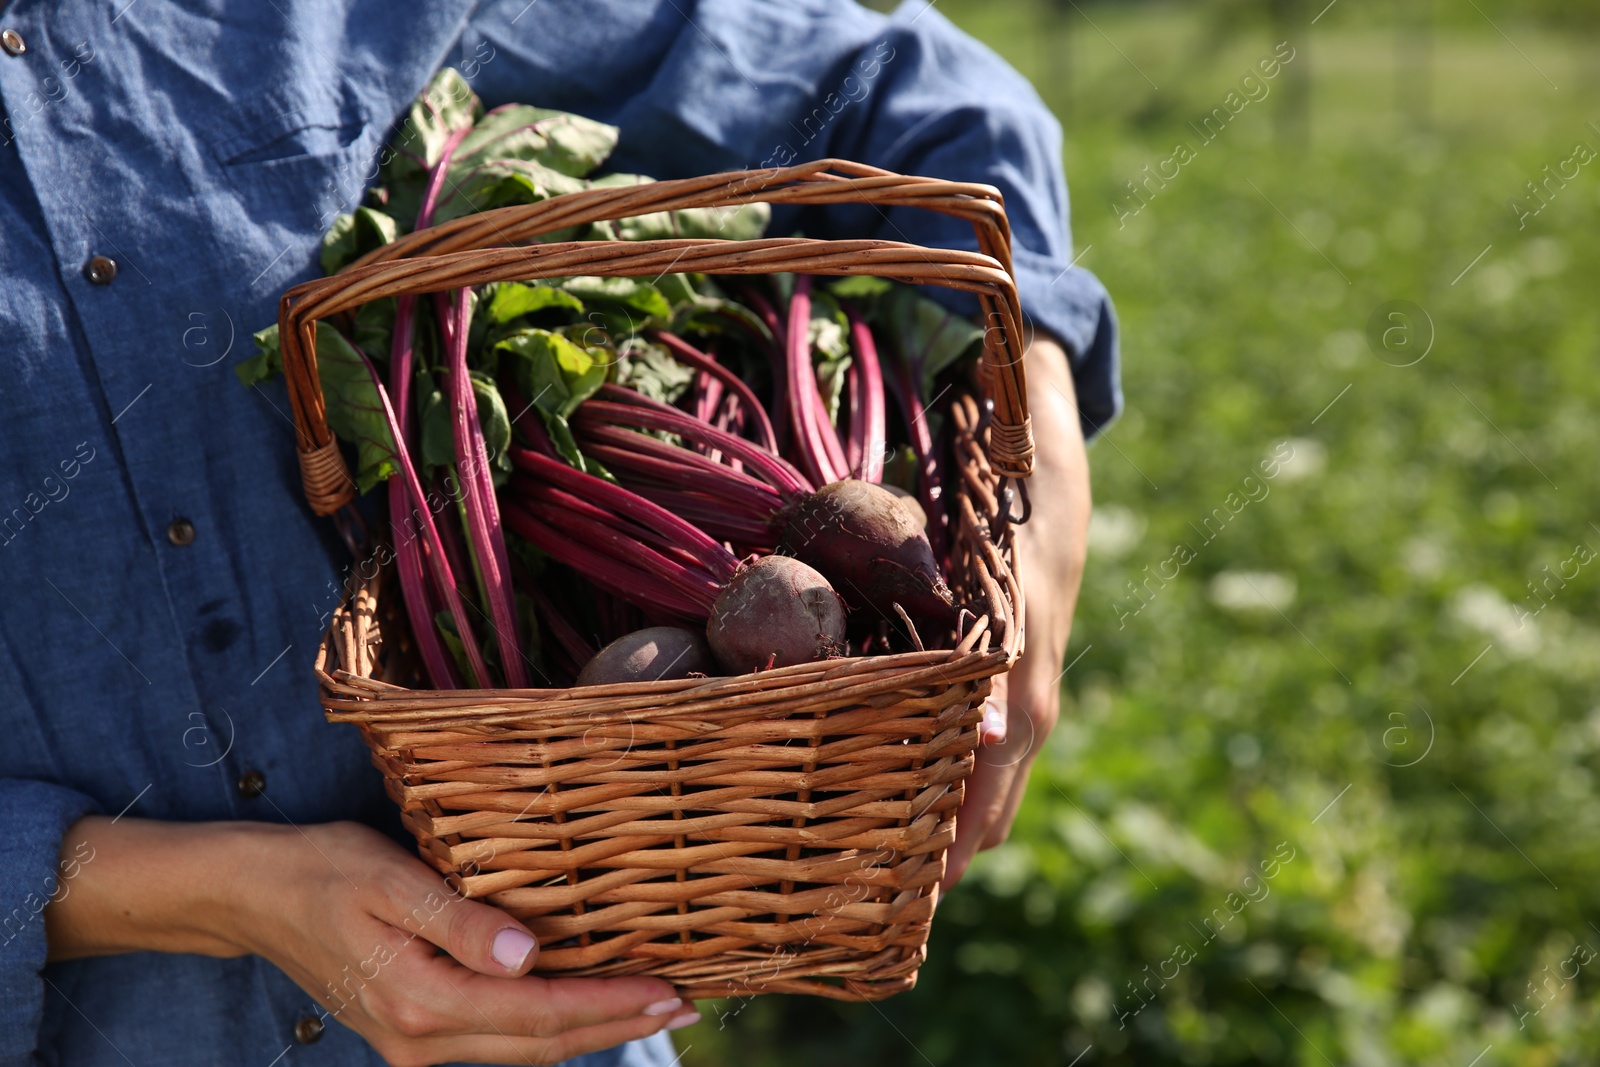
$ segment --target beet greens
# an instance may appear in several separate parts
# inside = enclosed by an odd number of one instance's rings
[[[318,323],[317,352],[330,430],[355,449],[354,480],[360,493],[386,483],[389,541],[420,667],[434,688],[527,686],[647,676],[661,650],[692,651],[690,673],[758,670],[873,647],[934,647],[955,639],[955,604],[938,564],[947,551],[935,387],[981,342],[981,330],[908,288],[862,277],[823,282],[804,275],[741,280],[670,274],[653,279],[574,277],[512,282],[371,302],[340,323]],[[616,129],[576,116],[512,104],[486,113],[459,74],[442,71],[396,133],[379,185],[326,233],[321,262],[331,274],[401,235],[477,211],[593,187],[648,181],[633,175],[594,175],[616,144]],[[546,239],[640,239],[671,236],[757,237],[767,221],[764,204],[733,209],[680,211],[573,228]],[[275,326],[256,334],[259,355],[236,368],[245,385],[258,385],[282,369]],[[924,518],[879,482],[920,499]],[[895,396],[901,425],[891,428],[886,395]]]

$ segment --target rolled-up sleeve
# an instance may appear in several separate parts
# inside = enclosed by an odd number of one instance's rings
[[[1121,409],[1117,322],[1106,288],[1089,270],[1073,265],[1068,194],[1061,154],[1062,129],[1025,79],[980,42],[961,32],[923,0],[906,0],[841,78],[841,91],[864,95],[861,122],[844,124],[832,150],[891,170],[994,185],[1003,193],[1013,238],[1013,265],[1024,312],[1030,323],[1061,340],[1070,355],[1084,432],[1091,435],[1109,423]],[[904,207],[887,213],[853,213],[847,222],[881,237],[949,247],[975,247],[975,239],[965,221]],[[960,307],[964,296],[945,290],[929,294]],[[866,73],[876,74],[868,87]]]
[[[463,54],[494,57],[468,73],[487,104],[529,99],[616,123],[622,136],[611,165],[664,178],[840,157],[906,173],[994,185],[1003,193],[1013,236],[1013,264],[1028,323],[1062,340],[1070,356],[1085,433],[1093,434],[1121,410],[1116,317],[1104,287],[1090,271],[1073,265],[1061,128],[1027,81],[989,49],[955,27],[926,0],[908,0],[887,18],[848,0],[588,0],[589,20],[547,20],[534,29],[516,0],[491,0],[478,10],[459,47]],[[875,238],[974,250],[977,241],[969,223],[922,209],[837,206],[824,209],[776,208],[770,233]],[[930,295],[968,313],[977,308],[970,295],[930,288]]]
[[[99,808],[86,794],[50,782],[0,778],[0,822],[7,830],[0,838],[0,1067],[24,1067],[31,1063],[43,1012],[44,983],[40,975],[47,958],[47,944],[42,911],[53,895],[63,891],[59,858],[62,841],[71,824]]]

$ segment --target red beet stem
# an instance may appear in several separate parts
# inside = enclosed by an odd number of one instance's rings
[[[857,476],[862,469],[863,439],[865,435],[865,411],[861,402],[860,370],[854,359],[847,368],[840,415],[846,426],[842,441],[846,463],[851,477]]]
[[[948,519],[942,497],[943,474],[921,397],[920,385],[910,367],[902,359],[893,362],[894,372],[889,379],[903,416],[918,467],[917,492],[927,518],[926,531],[936,559],[946,559]]]
[[[662,488],[646,479],[631,487],[640,495],[694,524],[710,535],[733,543],[739,552],[761,551],[768,552],[777,544],[778,533],[770,518],[730,508],[724,500],[696,492]]]
[[[737,568],[737,562],[725,548],[697,528],[660,507],[620,486],[580,471],[559,460],[525,449],[513,447],[511,457],[515,465],[640,525],[657,529],[669,535],[675,543],[701,560],[717,582],[726,582]]]
[[[790,499],[765,482],[717,463],[700,454],[637,431],[584,421],[576,429],[581,447],[615,473],[620,468],[674,487],[698,491],[721,497],[757,513],[770,513],[781,509]]]
[[[835,428],[829,417],[817,385],[815,368],[812,362],[809,335],[812,278],[808,275],[798,275],[791,301],[786,331],[787,375],[790,392],[790,411],[797,437],[796,445],[802,465],[820,486],[847,476],[849,469]]]
[[[769,350],[773,395],[771,410],[771,423],[774,430],[776,445],[772,450],[780,455],[787,451],[790,426],[785,352],[784,347],[784,326],[779,313],[754,285],[750,285],[743,288],[743,300],[767,326],[774,340]]]
[[[861,457],[859,463],[859,477],[867,482],[881,483],[887,443],[884,385],[881,365],[872,331],[854,308],[846,307],[851,326],[853,359],[851,367],[852,374],[859,372],[860,390],[852,395],[852,424],[859,424]]]
[[[529,683],[522,652],[507,552],[487,452],[467,363],[468,336],[470,321],[469,288],[458,289],[448,311],[450,326],[447,334],[448,386],[451,397],[456,468],[462,491],[461,503],[465,527],[483,598],[501,654],[501,667],[509,688],[527,688]]]
[[[621,564],[608,553],[578,542],[548,525],[514,500],[508,499],[506,503],[506,521],[510,529],[559,561],[579,571],[586,579],[602,589],[632,602],[647,598],[650,609],[685,618],[703,620],[707,612],[696,599],[685,597],[681,591],[646,572]]]
[[[548,483],[520,474],[512,479],[510,490],[513,496],[552,525],[560,526],[559,516],[564,511],[570,511],[580,516],[586,522],[601,524],[667,557],[682,566],[705,572],[711,582],[710,572],[720,566],[720,559],[710,569],[700,557],[682,547],[661,531],[636,524],[598,505]]]
[[[395,551],[396,569],[412,633],[431,684],[436,688],[461,688],[460,675],[438,632],[433,614],[440,598],[429,591],[423,545],[418,543],[416,533],[398,534],[408,526],[411,511],[426,505],[421,499],[413,499],[404,479],[398,475],[390,477],[388,498],[391,530]],[[411,386],[417,296],[408,294],[398,297],[390,360],[390,385],[397,421],[398,440],[409,452],[416,443],[412,438]],[[448,166],[458,145],[471,129],[470,124],[453,131],[443,147],[439,161],[432,170],[414,228],[418,230],[429,227]]]
[[[673,334],[658,330],[653,336],[677,359],[700,370],[716,379],[735,394],[743,411],[755,421],[758,434],[757,442],[773,452],[777,451],[777,443],[772,424],[764,408],[748,385],[729,368],[720,363],[716,359]]]
[[[719,430],[676,409],[621,387],[607,384],[601,387],[595,398],[584,402],[577,411],[577,417],[625,426],[663,431],[712,446],[741,460],[753,474],[766,480],[785,495],[804,495],[813,491],[813,487],[795,467],[780,457],[746,440]]]
[[[424,557],[432,571],[439,598],[449,610],[463,645],[472,677],[467,680],[478,688],[490,684],[489,676],[459,592],[455,578],[447,562],[437,528],[426,505],[426,498],[403,438],[397,418],[379,374],[365,353],[357,349],[372,379],[395,445],[395,458],[404,486],[418,503],[411,513],[420,517],[422,530],[427,539]]]
[[[541,522],[587,548],[600,550],[613,562],[607,573],[622,580],[643,570],[687,599],[697,603],[703,600],[707,611],[720,588],[719,581],[703,566],[690,565],[673,557],[671,545],[662,552],[650,546],[636,530],[620,529],[604,511],[555,487],[524,484],[517,486],[516,500]]]

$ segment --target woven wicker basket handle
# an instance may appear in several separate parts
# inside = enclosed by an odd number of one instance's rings
[[[353,480],[327,424],[315,353],[315,321],[383,297],[443,291],[496,281],[583,275],[640,277],[675,272],[759,274],[781,272],[880,276],[911,284],[932,284],[976,293],[987,325],[980,379],[994,406],[989,433],[990,462],[1001,477],[1023,479],[1031,473],[1034,449],[1022,361],[1023,327],[1010,261],[1010,237],[1000,192],[989,186],[899,175],[847,161],[824,160],[795,167],[725,173],[697,178],[584,190],[539,202],[471,215],[406,236],[372,253],[335,276],[304,283],[285,292],[280,302],[280,339],[307,499],[316,513],[330,515],[356,496]],[[734,241],[704,239],[628,242],[562,242],[530,245],[542,235],[589,223],[699,207],[733,207],[756,202],[799,204],[865,203],[881,206],[917,206],[970,220],[981,252],[930,248],[891,241],[824,241],[795,238]]]

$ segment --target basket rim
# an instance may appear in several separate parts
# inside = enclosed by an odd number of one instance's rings
[[[316,356],[316,321],[345,308],[387,296],[435,292],[498,281],[568,275],[641,276],[687,270],[711,274],[763,274],[789,271],[841,275],[866,274],[976,292],[985,321],[982,388],[994,406],[988,449],[991,465],[1004,478],[1023,480],[1032,472],[1034,447],[1022,355],[1025,324],[1011,270],[1010,237],[1000,193],[990,187],[894,173],[832,158],[793,168],[739,171],[702,177],[586,190],[469,216],[473,223],[445,235],[472,246],[438,254],[405,254],[413,245],[427,249],[437,235],[416,239],[384,260],[373,256],[336,275],[300,283],[282,294],[279,304],[279,338],[307,500],[316,514],[333,515],[353,500],[357,490],[329,426]],[[774,238],[738,242],[704,238],[641,242],[593,241],[522,245],[509,242],[576,225],[669,209],[794,201],[814,204],[858,203],[915,205],[967,219],[974,225],[979,253],[896,242]]]

